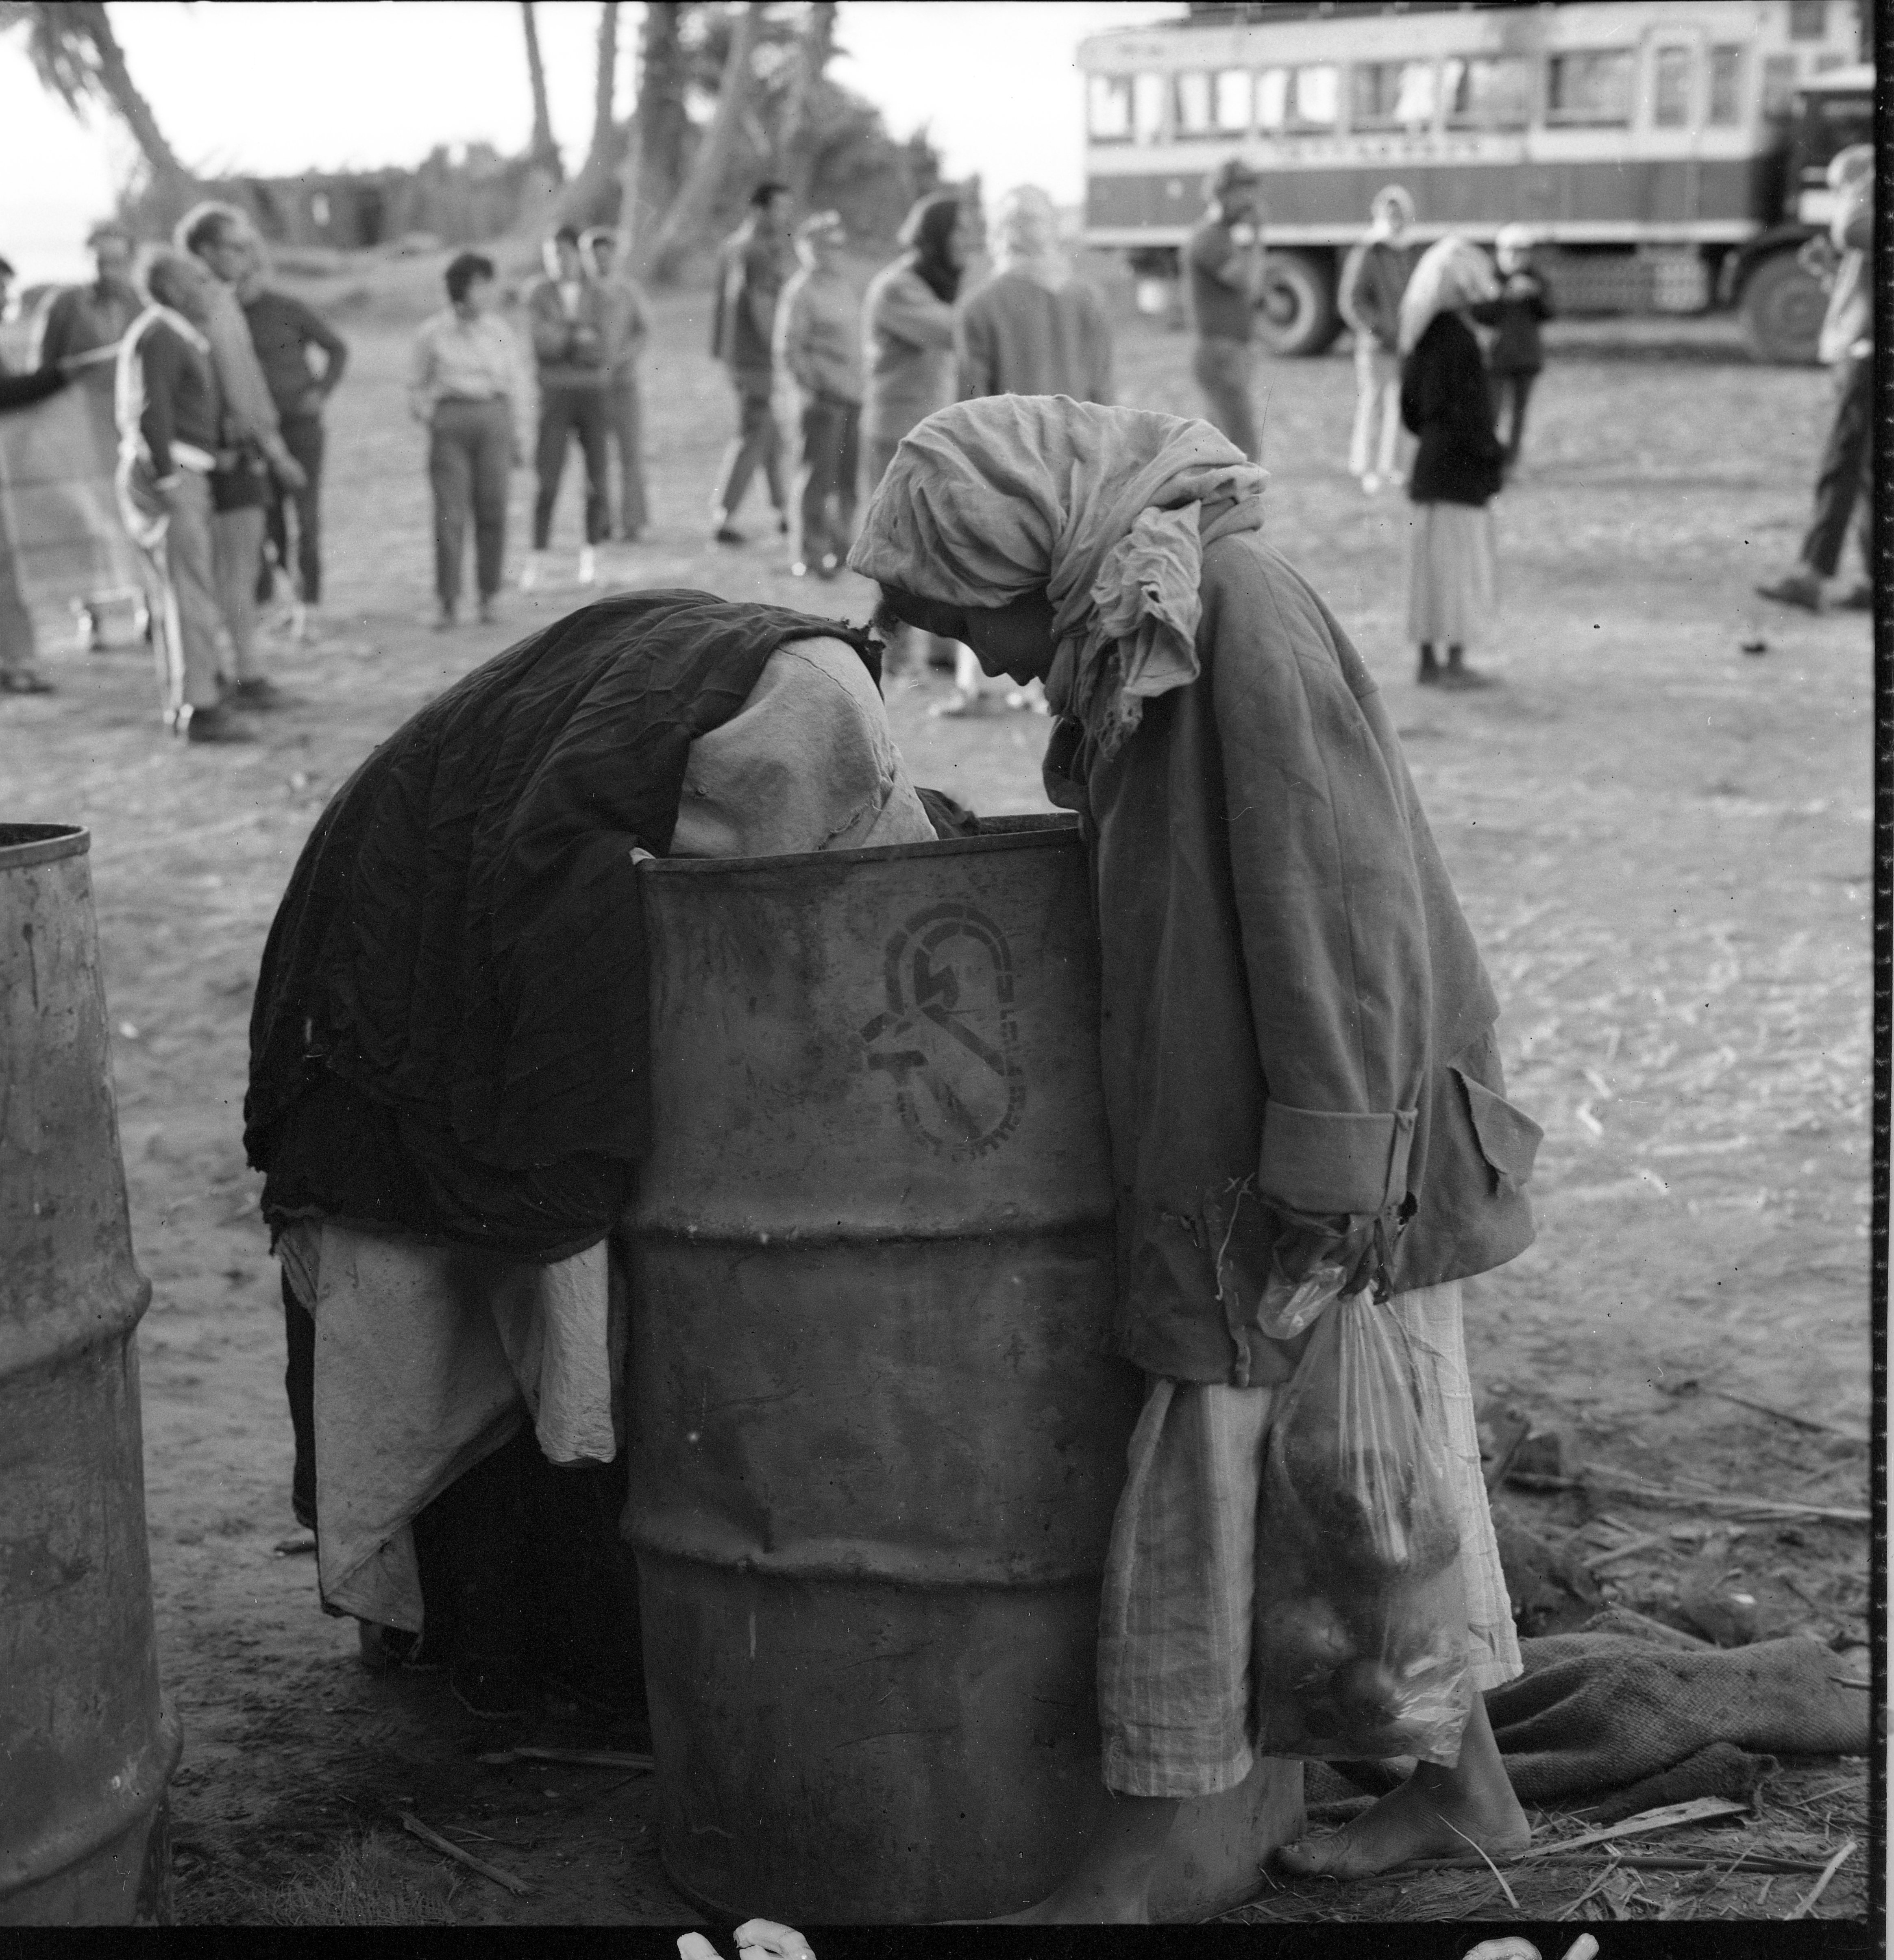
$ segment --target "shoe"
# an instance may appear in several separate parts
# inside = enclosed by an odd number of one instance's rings
[[[544,581],[548,571],[549,553],[542,549],[536,549],[530,554],[520,575],[519,585],[521,590],[531,590]]]
[[[1437,665],[1422,665],[1416,673],[1416,683],[1421,686],[1437,686],[1440,684],[1443,670]]]
[[[53,686],[31,667],[0,670],[0,692],[23,695],[43,695],[55,692]]]
[[[431,630],[437,632],[444,632],[454,629],[457,624],[457,610],[454,606],[443,604],[438,609],[431,624]]]
[[[578,583],[582,586],[589,586],[597,583],[597,557],[595,546],[587,544],[581,548],[578,556]]]
[[[718,544],[731,546],[741,546],[747,542],[746,535],[726,522],[719,525],[712,533],[712,541]]]
[[[804,578],[809,574],[810,568],[807,562],[800,558],[791,562],[788,568],[790,575],[797,578]]]
[[[282,689],[267,677],[256,676],[234,682],[224,698],[229,705],[251,711],[273,711],[300,705],[299,698]]]
[[[1364,474],[1361,479],[1361,488],[1364,492],[1370,495],[1377,494],[1382,486],[1382,479],[1377,473],[1370,472]]]
[[[180,709],[175,726],[177,733],[189,744],[237,744],[253,743],[256,737],[224,706]]]
[[[841,561],[838,554],[832,552],[823,554],[817,568],[818,575],[825,581],[835,579],[841,568]]]
[[[1824,610],[1821,582],[1811,573],[1797,571],[1771,585],[1759,585],[1755,588],[1757,595],[1774,602],[1793,606],[1816,614]]]
[[[1870,583],[1864,582],[1857,585],[1834,603],[1839,609],[1854,611],[1872,611],[1874,603],[1874,590]]]
[[[450,1684],[455,1698],[470,1713],[481,1718],[495,1720],[528,1717],[536,1711],[539,1699],[537,1678],[532,1668],[521,1662],[491,1658],[457,1658],[450,1666]]]

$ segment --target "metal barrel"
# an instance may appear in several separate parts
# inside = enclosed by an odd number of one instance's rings
[[[133,1262],[88,862],[88,833],[70,826],[0,825],[0,1925],[164,1923],[170,1915],[166,1787],[181,1747],[177,1722],[160,1700],[145,1515],[135,1329],[151,1293]]]
[[[1084,848],[1069,819],[1024,819],[969,840],[787,858],[653,862],[642,874],[653,1010],[653,1150],[628,1220],[634,1302],[627,1386],[631,1481],[625,1529],[638,1557],[665,1869],[683,1893],[709,1911],[811,1923],[972,1919],[1019,1908],[1050,1892],[1074,1864],[1100,1797],[1095,1678],[1100,1577],[1142,1379],[1105,1351],[1115,1291],[1113,1203],[1098,1056],[1100,985]],[[1155,1890],[1170,1917],[1253,1892],[1258,1857],[1300,1823],[1300,1771],[1272,1764],[1228,1798],[1189,1806]]]

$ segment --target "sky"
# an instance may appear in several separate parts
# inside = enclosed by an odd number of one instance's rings
[[[205,174],[239,170],[262,174],[416,163],[437,144],[485,139],[504,152],[524,148],[532,117],[518,11],[511,0],[118,0],[110,14],[133,75],[180,155]],[[980,171],[989,189],[1036,181],[1064,204],[1080,200],[1083,107],[1074,51],[1087,33],[1177,14],[1176,0],[842,0],[833,78],[878,104],[897,138],[926,125],[953,177]],[[135,154],[129,140],[102,108],[81,123],[37,81],[16,32],[0,36],[0,250],[25,282],[82,276],[86,263],[80,242],[88,222],[107,212]],[[543,0],[537,10],[555,137],[574,167],[589,142],[596,11],[592,0]],[[619,113],[630,110],[641,5],[621,8]]]

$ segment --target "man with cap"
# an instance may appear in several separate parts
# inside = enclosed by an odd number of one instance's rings
[[[1221,165],[1211,181],[1209,207],[1185,248],[1195,341],[1192,371],[1208,403],[1207,417],[1253,461],[1260,458],[1260,443],[1249,391],[1254,360],[1253,313],[1262,294],[1265,258],[1262,228],[1265,212],[1259,172],[1237,158]]]
[[[785,289],[775,322],[775,361],[794,380],[800,396],[801,454],[797,477],[798,539],[792,573],[833,578],[852,541],[859,466],[859,428],[864,383],[859,296],[841,269],[840,254],[846,237],[839,215],[832,209],[813,214],[797,227],[794,244],[801,266]]]

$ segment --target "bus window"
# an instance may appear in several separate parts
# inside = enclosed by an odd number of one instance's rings
[[[1163,77],[1157,74],[1143,73],[1134,77],[1132,95],[1132,121],[1134,139],[1140,144],[1154,144],[1161,141],[1163,133],[1166,88]]]
[[[1791,107],[1797,80],[1797,62],[1793,55],[1773,55],[1765,57],[1762,66],[1762,113],[1766,117],[1786,115]]]
[[[1531,66],[1527,59],[1515,56],[1452,59],[1445,64],[1445,88],[1450,127],[1502,129],[1523,129],[1529,123],[1531,100]]]
[[[1789,8],[1789,37],[1793,40],[1822,40],[1826,34],[1826,0],[1791,0]]]
[[[1218,72],[1214,78],[1214,117],[1217,130],[1224,134],[1246,134],[1252,128],[1255,81],[1248,70],[1227,69]]]
[[[1744,49],[1739,45],[1713,46],[1709,52],[1709,95],[1707,120],[1713,126],[1738,126],[1743,120],[1742,94]]]
[[[1174,109],[1176,133],[1179,139],[1203,138],[1213,134],[1211,107],[1211,77],[1200,72],[1180,73],[1175,77],[1175,97]]]
[[[1123,76],[1093,75],[1088,80],[1088,136],[1095,143],[1129,141],[1132,132],[1132,88],[1130,79]]]
[[[1654,127],[1663,129],[1687,128],[1690,124],[1693,49],[1688,46],[1660,46],[1655,50],[1653,75],[1652,121]]]
[[[1259,72],[1256,78],[1257,126],[1265,130],[1281,130],[1288,119],[1288,99],[1290,71],[1281,68],[1269,68]]]
[[[1300,67],[1294,71],[1290,119],[1298,126],[1332,129],[1339,118],[1339,69],[1331,64]]]
[[[1351,68],[1351,126],[1356,129],[1420,127],[1431,125],[1436,112],[1437,72],[1431,60],[1357,63]]]
[[[1564,125],[1627,126],[1631,123],[1633,89],[1633,56],[1628,50],[1555,52],[1549,60],[1547,121]]]

